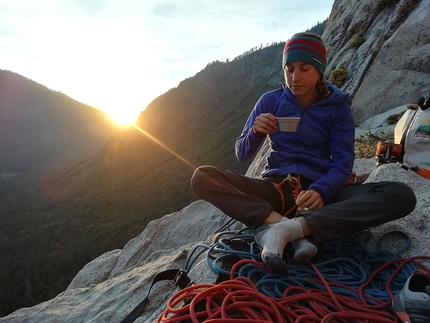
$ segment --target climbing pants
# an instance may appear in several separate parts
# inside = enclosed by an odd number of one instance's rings
[[[356,185],[347,185],[340,189],[333,199],[320,208],[312,210],[303,210],[292,216],[302,216],[310,227],[316,244],[339,239],[375,226],[406,216],[415,208],[416,198],[412,189],[407,184],[391,181],[386,181]],[[292,194],[294,187],[288,183],[282,185],[284,201],[273,183],[280,183],[285,177],[251,178],[243,175],[209,166],[201,166],[195,170],[190,183],[195,193],[218,208],[228,216],[241,222],[248,226],[258,227],[273,210],[283,215],[287,210],[295,207],[295,201]],[[313,182],[301,176],[301,188],[306,189]]]

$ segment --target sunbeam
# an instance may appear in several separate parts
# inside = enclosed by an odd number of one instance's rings
[[[193,170],[196,169],[196,166],[191,163],[178,154],[174,151],[165,145],[157,139],[145,131],[141,129],[141,128],[134,124],[132,124],[133,127],[140,132],[145,135],[152,140],[158,144],[183,162],[192,168]]]

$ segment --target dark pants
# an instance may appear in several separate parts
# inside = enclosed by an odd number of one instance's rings
[[[398,182],[389,181],[347,186],[343,187],[336,195],[334,199],[321,208],[311,210],[301,211],[299,216],[303,216],[313,233],[314,240],[317,244],[342,238],[361,231],[405,216],[414,210],[416,202],[416,198],[412,189],[408,185]],[[285,206],[283,211],[281,195],[271,182],[280,182],[283,178],[257,179],[209,166],[201,166],[195,170],[191,180],[192,187],[195,193],[218,208],[227,215],[247,225],[256,227],[262,224],[263,220],[273,211],[283,214],[283,212],[295,206],[295,202],[292,196],[293,186],[287,184],[282,186],[285,199]],[[302,179],[302,189],[306,189],[312,182],[307,179]]]

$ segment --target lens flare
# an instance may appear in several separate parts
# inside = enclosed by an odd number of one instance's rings
[[[152,140],[172,154],[186,164],[192,168],[193,170],[196,169],[196,166],[191,163],[174,151],[165,145],[157,139],[136,125],[134,124],[130,125],[140,132],[145,135]]]

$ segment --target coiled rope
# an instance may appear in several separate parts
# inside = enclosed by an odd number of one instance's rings
[[[295,265],[289,257],[285,259],[289,265],[289,276],[282,277],[270,271],[261,261],[260,255],[261,249],[255,242],[252,235],[248,235],[243,232],[230,233],[230,238],[224,237],[229,234],[223,231],[215,244],[203,249],[208,251],[206,259],[210,268],[217,274],[229,274],[229,279],[218,284],[201,284],[188,287],[175,294],[169,301],[166,308],[156,321],[161,323],[182,322],[260,322],[312,323],[317,322],[376,322],[391,323],[398,322],[395,315],[391,310],[391,301],[396,293],[400,291],[407,279],[418,266],[430,275],[430,270],[418,260],[430,260],[429,256],[402,258],[388,251],[380,251],[370,252],[363,247],[361,241],[356,237],[326,244],[320,251],[314,262],[307,265]],[[240,240],[249,247],[249,251],[238,251],[230,248],[233,239]],[[239,260],[229,270],[222,267],[223,260],[235,255]]]

